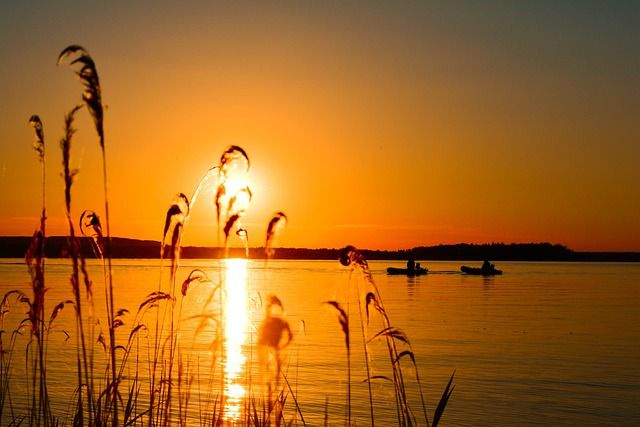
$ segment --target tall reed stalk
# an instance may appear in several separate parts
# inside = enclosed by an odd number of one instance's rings
[[[32,115],[28,122],[34,128],[36,139],[34,143],[34,148],[38,154],[39,161],[41,165],[42,205],[39,229],[34,235],[26,256],[26,260],[31,278],[33,294],[32,306],[30,310],[33,326],[32,331],[36,338],[37,350],[37,362],[33,368],[33,381],[38,376],[38,393],[36,415],[35,421],[38,425],[42,421],[47,426],[50,420],[47,390],[46,386],[45,347],[45,333],[44,310],[46,286],[45,281],[46,205],[46,168],[45,145],[43,125],[38,115]],[[35,396],[35,382],[33,386]]]
[[[86,50],[78,45],[69,45],[59,54],[57,62],[59,64],[70,57],[75,56],[70,62],[72,66],[78,64],[79,68],[76,73],[84,87],[82,98],[93,119],[99,139],[102,157],[104,204],[106,224],[106,237],[105,250],[103,262],[106,258],[105,279],[105,287],[108,283],[107,313],[108,319],[110,360],[111,364],[111,405],[113,405],[113,411],[112,426],[117,426],[119,422],[118,413],[118,381],[116,377],[116,368],[114,314],[114,299],[112,275],[112,263],[111,240],[106,155],[104,131],[104,111],[102,103],[101,87],[95,63]]]
[[[89,387],[89,373],[83,320],[80,284],[80,270],[79,259],[81,255],[71,215],[71,189],[77,170],[71,168],[70,163],[72,138],[75,132],[73,125],[75,115],[82,106],[75,106],[65,117],[65,134],[61,140],[60,144],[63,156],[63,172],[65,200],[65,211],[69,229],[69,250],[72,261],[72,274],[70,279],[75,302],[77,338],[80,342],[77,361],[78,367],[78,407],[75,422],[83,423],[83,413],[82,392],[86,384],[87,392],[89,424],[93,423],[93,415],[92,400]],[[85,382],[83,383],[83,372]]]
[[[338,313],[338,318],[345,340],[345,346],[347,354],[347,426],[351,426],[351,361],[350,340],[349,319],[348,315],[338,302],[334,301],[327,301],[325,303],[333,307]]]
[[[375,425],[374,409],[373,400],[371,381],[372,381],[371,376],[369,353],[365,329],[365,324],[363,320],[362,311],[362,306],[361,299],[362,298],[358,297],[358,310],[360,321],[361,331],[361,335],[363,342],[363,348],[365,363],[366,373],[367,377],[366,381],[367,381],[369,404],[371,426],[374,427]],[[357,292],[357,296],[361,295],[360,289],[358,285]]]

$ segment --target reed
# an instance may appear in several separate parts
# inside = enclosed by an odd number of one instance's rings
[[[35,337],[37,349],[37,359],[33,367],[33,401],[34,407],[37,394],[37,405],[35,421],[38,425],[41,421],[47,424],[50,420],[47,395],[45,357],[45,333],[44,312],[46,287],[45,282],[45,268],[46,216],[46,172],[45,145],[43,125],[38,115],[32,115],[28,122],[34,129],[36,138],[33,147],[38,154],[38,158],[41,165],[42,205],[39,228],[33,235],[32,240],[25,257],[31,280],[33,294],[29,314],[32,326],[31,331],[31,338]],[[38,393],[35,385],[36,377],[38,378]]]
[[[392,325],[386,310],[383,304],[380,292],[374,281],[366,260],[362,254],[353,246],[347,246],[340,251],[340,263],[346,266],[351,266],[360,271],[372,290],[365,295],[366,322],[369,322],[370,313],[369,309],[370,305],[381,317],[383,321],[383,328],[368,339],[365,344],[365,350],[367,344],[379,339],[384,338],[387,344],[393,376],[392,380],[381,375],[371,377],[367,371],[367,381],[377,378],[393,381],[396,398],[397,417],[399,425],[410,425],[417,424],[417,420],[408,404],[407,398],[406,385],[402,370],[402,360],[406,358],[410,359],[415,372],[416,380],[421,400],[422,410],[426,425],[437,427],[454,387],[452,384],[455,372],[451,376],[434,413],[432,423],[429,422],[416,359],[408,336],[399,328]],[[398,351],[398,343],[408,346],[408,350]]]
[[[346,352],[347,352],[347,425],[351,427],[351,353],[350,342],[349,319],[348,315],[338,302],[334,301],[327,301],[324,303],[333,307],[338,313],[338,320],[344,335]]]
[[[78,403],[74,421],[83,425],[84,419],[83,390],[87,391],[87,412],[89,419],[89,424],[93,424],[93,405],[89,377],[89,368],[82,307],[83,307],[80,284],[80,261],[81,255],[78,240],[76,236],[71,213],[71,190],[74,178],[79,171],[72,169],[70,163],[72,138],[76,131],[73,125],[75,115],[82,106],[75,106],[65,117],[65,133],[60,142],[63,158],[63,172],[65,203],[65,211],[69,230],[68,245],[69,252],[72,262],[72,271],[70,280],[75,306],[77,339],[79,343],[77,355],[78,393]]]
[[[10,399],[10,375],[12,364],[12,356],[15,346],[17,336],[21,334],[22,325],[29,324],[29,342],[27,346],[26,363],[31,366],[27,371],[27,375],[31,374],[30,393],[30,408],[29,423],[49,425],[53,421],[49,410],[46,377],[45,337],[46,327],[44,319],[45,297],[46,288],[45,283],[45,258],[44,251],[46,239],[45,227],[46,223],[46,171],[45,142],[43,124],[38,115],[32,115],[29,120],[29,124],[33,127],[35,135],[33,147],[37,153],[41,169],[42,203],[40,219],[38,228],[33,235],[25,255],[25,262],[29,271],[32,293],[32,298],[17,290],[11,290],[5,293],[0,304],[0,418],[2,420],[6,401]],[[14,294],[18,297],[18,301],[27,305],[27,317],[21,321],[18,327],[12,331],[9,346],[5,347],[2,338],[5,328],[4,322],[5,314],[9,312],[10,298]],[[31,351],[34,345],[36,350]]]
[[[268,259],[274,256],[275,252],[273,245],[275,238],[277,230],[282,227],[283,223],[284,225],[288,219],[285,213],[281,211],[277,211],[274,215],[268,224],[266,233],[265,246],[265,254]]]
[[[94,61],[84,48],[73,44],[60,53],[57,63],[70,62],[83,86],[83,106],[75,106],[64,118],[64,134],[61,141],[65,215],[68,228],[68,251],[71,263],[71,297],[54,305],[50,315],[45,317],[45,245],[46,239],[45,146],[42,122],[35,114],[30,120],[36,135],[35,149],[42,165],[42,205],[39,228],[35,231],[25,258],[31,281],[31,296],[17,289],[6,292],[0,304],[0,418],[16,425],[26,421],[31,425],[53,426],[68,423],[53,415],[47,384],[47,359],[50,335],[56,320],[67,305],[72,307],[75,326],[75,389],[71,423],[75,426],[134,425],[164,426],[189,424],[194,417],[203,425],[219,426],[227,423],[224,369],[218,370],[218,361],[225,358],[224,342],[227,278],[220,263],[213,269],[217,277],[198,268],[181,277],[180,260],[181,241],[190,215],[204,182],[215,177],[216,184],[213,202],[219,238],[223,231],[225,255],[234,233],[243,244],[248,258],[248,232],[242,222],[254,195],[245,180],[251,164],[246,150],[233,144],[224,150],[217,165],[209,169],[196,188],[191,198],[180,192],[170,204],[165,216],[160,252],[160,278],[157,290],[147,295],[131,313],[125,308],[116,309],[113,279],[104,123],[101,86]],[[358,309],[365,361],[371,425],[375,424],[371,382],[382,378],[393,383],[398,425],[419,424],[408,402],[403,366],[413,366],[426,426],[437,426],[454,389],[452,375],[429,423],[415,355],[408,336],[391,322],[365,259],[355,247],[349,245],[340,252],[340,262],[360,272],[366,286],[366,293],[357,288]],[[262,366],[268,373],[263,396],[255,395],[250,384],[238,423],[258,426],[307,425],[297,391],[297,361],[294,381],[290,381],[287,352],[294,339],[281,299],[269,294],[265,301],[263,317],[255,333]],[[91,115],[99,140],[102,155],[105,229],[96,211],[84,210],[76,223],[72,218],[72,188],[77,172],[71,161],[75,116],[84,105]],[[93,287],[77,231],[90,240],[94,256],[102,261],[107,324],[103,332],[94,310]],[[28,394],[26,415],[15,412],[11,395],[11,378],[16,358],[18,337],[27,333],[29,340],[26,349],[26,370]],[[345,419],[347,426],[357,421],[352,415],[352,338],[348,311],[338,301],[325,301],[337,314],[345,345],[347,381]],[[201,357],[193,359],[183,346],[182,323],[197,321],[194,338],[208,328],[211,333],[209,373],[201,373]],[[372,375],[369,344],[382,339],[386,344],[392,376]],[[274,244],[277,234],[289,220],[285,212],[277,211],[268,222],[264,248],[267,261],[275,255]],[[210,292],[199,313],[183,319],[183,308],[194,305],[191,295],[194,287],[205,287]],[[17,307],[26,307],[26,313],[5,341],[5,315]],[[370,336],[366,330],[373,311],[382,319],[383,328]],[[163,264],[170,262],[168,273],[169,284],[163,287]],[[329,425],[328,397],[325,404],[324,423]],[[98,363],[100,351],[104,352],[106,367]],[[201,382],[204,378],[208,380],[204,394]]]
[[[111,240],[107,176],[107,167],[104,128],[104,111],[102,103],[102,94],[100,82],[95,63],[90,55],[81,45],[70,45],[61,51],[57,60],[58,65],[71,58],[70,65],[77,67],[76,74],[84,88],[82,98],[93,120],[98,137],[102,155],[103,177],[104,204],[106,223],[106,234],[105,255],[103,259],[103,266],[105,260],[104,276],[105,288],[108,284],[107,311],[108,315],[109,345],[112,376],[111,380],[113,415],[112,423],[114,427],[118,425],[118,389],[116,376],[115,333],[113,325],[114,317],[114,302],[112,273]]]

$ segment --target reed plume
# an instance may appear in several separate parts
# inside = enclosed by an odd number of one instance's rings
[[[291,329],[288,322],[284,317],[284,307],[280,299],[274,295],[269,295],[267,301],[265,315],[258,332],[258,345],[263,351],[267,368],[273,367],[268,361],[272,355],[275,367],[273,379],[268,380],[267,386],[268,392],[268,406],[267,421],[274,408],[272,405],[272,394],[273,390],[279,390],[279,382],[281,374],[286,379],[282,370],[283,359],[282,354],[283,349],[291,343],[293,336]],[[282,417],[282,408],[285,403],[276,399],[275,404],[275,421],[278,425]]]
[[[92,247],[97,257],[103,258],[104,246],[101,222],[97,214],[90,210],[85,210],[81,215],[79,222],[79,227],[82,235],[90,238],[93,244]]]
[[[267,302],[265,317],[259,329],[258,340],[258,344],[275,350],[280,350],[289,345],[293,338],[293,335],[288,322],[282,316],[284,309],[281,301],[276,295],[270,295]],[[279,312],[274,311],[278,308]]]
[[[45,342],[44,338],[45,328],[43,311],[44,309],[46,288],[45,283],[45,253],[46,231],[46,178],[45,143],[43,125],[38,115],[32,115],[29,120],[29,124],[33,127],[35,134],[35,140],[33,146],[38,155],[38,159],[41,165],[42,205],[39,227],[34,233],[25,257],[31,279],[33,294],[33,300],[29,311],[32,324],[32,336],[36,338],[38,355],[37,362],[33,367],[34,393],[35,398],[35,380],[37,371],[39,377],[38,392],[38,405],[35,422],[40,422],[41,415],[46,425],[51,421],[48,406],[48,399],[46,382],[45,351]]]
[[[221,219],[224,212],[224,225],[223,230],[225,237],[225,254],[231,228],[235,225],[238,231],[243,228],[238,221],[245,213],[252,198],[252,193],[249,187],[244,183],[245,175],[249,172],[250,166],[250,162],[247,153],[239,146],[232,145],[225,150],[221,156],[219,165],[213,168],[218,170],[218,181],[214,201],[219,238]],[[245,238],[245,250],[248,255],[248,244]],[[238,233],[238,237],[247,237],[245,232],[244,236]]]
[[[265,254],[267,258],[271,258],[275,253],[275,251],[272,247],[275,237],[277,231],[282,225],[288,221],[287,215],[280,211],[277,211],[274,215],[268,224],[266,233],[265,248]]]
[[[345,340],[345,346],[347,353],[347,374],[348,378],[347,385],[347,402],[348,420],[347,425],[351,426],[351,375],[350,352],[350,342],[349,319],[348,315],[338,302],[334,301],[327,301],[324,303],[333,307],[338,313],[338,318]]]
[[[29,120],[29,123],[34,129],[36,139],[33,144],[33,147],[38,154],[38,158],[41,164],[42,204],[42,217],[45,217],[46,207],[46,193],[45,188],[46,178],[45,169],[46,171],[45,152],[45,143],[43,125],[42,121],[38,115],[32,115]]]
[[[104,198],[106,225],[106,241],[104,246],[103,267],[103,272],[105,287],[108,283],[108,296],[106,304],[110,339],[109,343],[113,390],[112,399],[114,411],[112,422],[114,427],[119,424],[117,403],[118,397],[116,374],[115,334],[113,329],[114,311],[114,303],[112,269],[110,220],[108,199],[107,168],[104,127],[104,110],[102,102],[102,92],[98,74],[94,60],[82,46],[76,45],[70,45],[61,51],[57,59],[57,65],[69,60],[69,65],[76,68],[76,74],[83,86],[82,98],[94,122],[95,128],[99,138],[102,156]]]
[[[240,227],[236,229],[236,234],[243,243],[245,251],[245,257],[249,257],[249,245],[248,230],[245,228]]]
[[[231,170],[235,167],[243,169],[245,173],[249,171],[250,167],[250,161],[248,156],[244,149],[236,145],[232,145],[226,149],[221,156],[220,163],[220,172],[223,177],[227,178]]]
[[[160,258],[164,258],[164,252],[170,235],[170,239],[172,250],[171,258],[175,261],[177,257],[179,249],[179,238],[185,220],[189,213],[190,209],[189,201],[186,195],[180,192],[175,198],[167,211],[165,218],[165,222],[163,230],[163,236],[161,243]]]
[[[32,115],[29,120],[29,124],[33,127],[36,135],[36,139],[33,145],[34,148],[38,154],[40,162],[45,162],[45,151],[44,134],[42,121],[38,115]]]
[[[240,215],[238,214],[234,214],[229,217],[226,222],[223,230],[225,237],[225,245],[226,247],[226,242],[228,238],[231,228],[233,227],[240,217]]]
[[[84,86],[84,90],[82,97],[94,121],[96,130],[100,139],[100,145],[104,150],[104,127],[103,122],[104,116],[100,83],[95,63],[87,51],[82,46],[76,45],[70,45],[64,49],[58,56],[57,63],[59,65],[72,57],[76,57],[68,62],[70,66],[77,66],[76,74]]]
[[[184,223],[190,212],[190,205],[187,197],[184,193],[179,193],[174,200],[167,211],[165,221],[161,246],[161,257],[164,257],[164,251],[169,234],[171,237],[171,263],[170,278],[172,289],[171,294],[175,299],[176,274],[179,262],[181,237],[184,227]],[[173,304],[170,308],[169,354],[169,361],[167,377],[166,381],[161,380],[161,387],[164,387],[166,395],[164,402],[164,424],[166,425],[170,418],[171,405],[173,381],[173,368],[177,343],[177,330],[175,329],[174,312]]]
[[[65,208],[69,231],[69,251],[71,255],[72,263],[72,273],[70,279],[76,312],[76,327],[78,332],[79,346],[79,352],[77,358],[78,370],[78,407],[74,422],[83,423],[83,407],[82,398],[83,382],[82,373],[85,377],[84,380],[87,387],[90,383],[83,320],[82,307],[80,291],[80,269],[79,260],[81,255],[73,224],[71,217],[71,190],[74,178],[78,171],[70,166],[72,138],[76,131],[73,126],[75,115],[82,106],[78,105],[71,110],[65,117],[65,133],[60,142],[63,156],[63,175],[65,191]],[[87,399],[88,405],[89,422],[91,425],[93,416],[92,405],[92,399],[89,394]]]
[[[207,274],[203,271],[199,269],[195,269],[190,272],[187,278],[183,282],[181,289],[181,294],[186,297],[188,289],[192,286],[192,282],[212,283],[211,282]]]

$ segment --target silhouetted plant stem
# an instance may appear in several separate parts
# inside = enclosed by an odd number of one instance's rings
[[[363,341],[366,371],[367,375],[367,380],[369,399],[371,426],[374,427],[375,423],[374,416],[373,401],[372,397],[371,380],[369,361],[369,355],[365,330],[362,313],[362,306],[360,296],[360,290],[358,285],[358,290],[357,294],[359,314],[360,320],[361,332]]]
[[[116,376],[116,360],[115,349],[116,347],[114,325],[114,303],[112,273],[112,261],[111,244],[110,221],[108,197],[107,172],[107,164],[104,140],[104,135],[100,133],[100,141],[102,156],[104,197],[106,228],[106,233],[105,256],[107,262],[108,274],[108,300],[107,307],[109,327],[110,344],[109,348],[111,365],[113,394],[112,401],[114,411],[113,415],[112,426],[117,426],[119,422],[118,415],[118,380]]]
[[[33,403],[36,424],[40,424],[42,418],[47,426],[49,421],[48,402],[46,383],[46,372],[44,352],[45,340],[44,308],[46,287],[45,282],[45,255],[44,251],[46,238],[46,185],[46,166],[44,134],[42,120],[36,115],[32,115],[29,120],[29,124],[34,128],[36,139],[33,146],[37,153],[41,167],[42,205],[39,228],[34,235],[25,258],[30,273],[33,292],[33,299],[30,310],[32,325],[32,338],[35,334],[37,347],[38,357],[33,359]],[[37,407],[36,406],[36,377],[38,378]]]
[[[76,171],[71,169],[70,165],[71,145],[72,136],[75,132],[73,125],[74,116],[81,106],[76,106],[65,116],[65,134],[61,141],[61,146],[63,154],[63,176],[65,184],[65,210],[69,228],[69,249],[71,254],[72,264],[72,268],[71,285],[75,300],[76,318],[76,323],[80,345],[80,353],[78,356],[78,383],[79,407],[77,415],[82,423],[83,418],[82,391],[83,388],[82,377],[83,370],[85,377],[85,385],[89,388],[88,368],[86,348],[84,332],[81,297],[80,293],[79,264],[79,247],[73,224],[71,217],[71,188]],[[89,424],[92,424],[92,399],[88,397],[88,408]]]
[[[334,301],[327,301],[324,303],[333,307],[338,313],[338,318],[345,340],[345,346],[347,353],[347,417],[348,421],[347,425],[351,426],[351,379],[350,346],[350,340],[349,317],[348,315],[338,302]]]
[[[99,139],[102,154],[104,195],[105,203],[105,214],[107,234],[105,249],[105,258],[107,259],[109,296],[107,303],[108,322],[110,340],[109,344],[111,363],[111,378],[112,382],[111,389],[112,393],[113,415],[112,423],[114,427],[118,426],[118,382],[116,376],[115,346],[114,319],[114,308],[111,259],[111,240],[107,182],[107,173],[104,131],[104,111],[102,102],[100,81],[94,61],[85,49],[78,45],[69,45],[59,54],[57,62],[59,64],[70,57],[75,56],[70,65],[78,65],[79,69],[75,73],[83,84],[84,91],[82,97],[93,119]]]

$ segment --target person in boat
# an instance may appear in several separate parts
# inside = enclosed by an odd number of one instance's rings
[[[415,266],[415,271],[420,271],[421,265],[420,267],[420,263],[416,263]]]
[[[481,269],[484,271],[493,271],[495,268],[495,266],[487,260],[485,260],[482,265]]]
[[[409,272],[413,272],[415,269],[415,262],[413,258],[409,258],[409,259],[407,262],[407,269]]]

